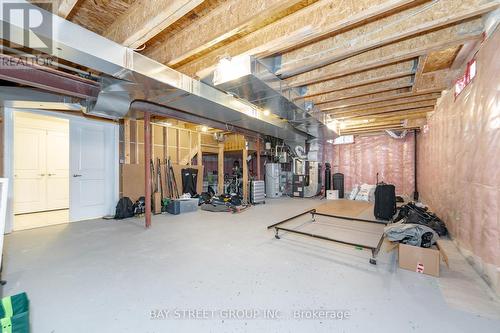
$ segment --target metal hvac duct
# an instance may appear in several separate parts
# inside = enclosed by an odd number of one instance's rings
[[[324,114],[320,111],[311,103],[307,103],[301,96],[298,89],[289,87],[286,82],[280,79],[265,66],[262,62],[251,56],[246,55],[236,57],[229,59],[222,59],[217,66],[213,74],[206,79],[208,80],[212,79],[214,86],[236,96],[244,99],[264,110],[266,110],[278,117],[285,119],[296,129],[307,134],[311,137],[322,139],[335,139],[336,133],[328,128],[325,124]]]
[[[308,136],[291,126],[287,120],[264,116],[251,104],[187,76],[132,50],[41,9],[23,0],[18,0],[24,10],[41,12],[44,18],[49,18],[50,24],[43,24],[36,28],[36,36],[42,40],[50,40],[52,45],[45,53],[94,70],[104,74],[101,89],[96,100],[90,103],[86,112],[92,115],[114,119],[122,118],[128,115],[131,103],[135,100],[145,101],[164,106],[165,109],[155,108],[160,115],[162,110],[170,109],[210,119],[225,124],[284,139],[295,140],[303,140]],[[3,12],[8,1],[0,0],[0,16],[3,24],[2,39],[30,48],[37,49],[29,45],[30,38],[24,38],[26,34],[34,35],[30,28],[26,26],[22,15],[11,15]]]

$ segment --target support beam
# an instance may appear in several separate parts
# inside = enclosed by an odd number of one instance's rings
[[[311,52],[310,48],[298,51],[292,56],[284,54],[283,59],[283,66],[276,74],[286,78],[326,66],[335,62],[378,48],[420,35],[420,36],[481,15],[497,8],[500,4],[493,2],[479,5],[483,0],[442,0],[428,6],[425,10],[415,9],[416,13],[408,13],[404,12],[398,15],[399,17],[383,19],[368,26],[364,26],[334,37],[328,40],[323,41],[321,45],[315,48],[317,52]],[[373,32],[360,34],[367,30]],[[451,12],[454,14],[443,16]],[[436,19],[437,15],[442,16]],[[457,8],[461,11],[456,12]]]
[[[203,157],[202,146],[201,133],[198,132],[197,135],[197,166],[202,166]]]
[[[150,112],[144,112],[144,157],[145,179],[145,227],[150,229],[151,225],[152,192],[151,173],[150,165],[151,157],[151,151],[152,139],[150,117]]]
[[[167,159],[169,155],[168,152],[168,127],[164,126],[162,130],[163,138],[163,153],[164,159]]]
[[[219,143],[218,148],[218,194],[223,194],[224,192],[224,143]]]
[[[123,126],[124,134],[124,163],[126,164],[130,164],[131,162],[130,149],[130,129],[131,131],[130,124],[130,118],[126,118],[125,117]]]
[[[260,157],[261,151],[261,141],[260,136],[258,136],[256,142],[256,153],[257,151],[256,162],[257,165],[256,170],[257,176],[257,180],[261,180],[261,155]]]
[[[96,99],[101,88],[97,82],[85,79],[63,72],[50,68],[39,66],[31,63],[25,60],[4,54],[0,54],[0,79],[45,90],[65,95],[86,99]]]
[[[244,138],[244,146],[242,152],[242,167],[243,165],[242,171],[243,175],[242,179],[243,185],[243,202],[247,204],[249,196],[248,189],[248,182],[249,178],[248,169],[248,164],[247,160],[248,156],[248,144],[246,140],[246,138]]]
[[[57,11],[57,15],[63,18],[68,18],[73,10],[76,6],[80,0],[60,0],[58,6]]]
[[[182,72],[193,75],[216,64],[221,55],[237,56],[241,54],[254,55],[260,57],[264,57],[283,52],[287,50],[294,49],[297,45],[304,46],[313,42],[384,16],[389,15],[420,3],[426,0],[368,0],[346,1],[342,3],[342,10],[337,10],[338,2],[334,0],[321,0],[299,11],[258,30],[222,47],[212,51],[200,59],[180,68]],[[255,2],[255,0],[247,2]]]
[[[257,30],[273,22],[302,8],[315,0],[253,0],[249,1],[231,0],[222,3],[216,8],[174,35],[169,36],[160,41],[160,45],[146,51],[146,55],[171,67],[176,68],[209,52]],[[199,30],[203,26],[203,33]]]
[[[473,32],[463,33],[462,28],[467,31],[473,27],[467,28],[461,25],[456,26],[435,32],[430,36],[420,36],[407,40],[372,50],[366,52],[316,70],[292,77],[286,80],[289,85],[293,87],[298,87],[321,82],[348,75],[417,58],[430,52],[439,50],[456,45],[460,45],[473,40],[478,40],[482,39],[482,22],[476,20],[471,23],[475,27]],[[469,21],[468,25],[472,25]]]
[[[173,0],[169,1],[159,0],[148,0],[146,1],[136,1],[125,13],[118,17],[103,35],[108,38],[127,47],[138,48],[191,11],[206,0]]]
[[[177,142],[176,149],[176,163],[180,164],[181,161],[180,156],[180,130],[178,129],[176,129],[176,144]]]

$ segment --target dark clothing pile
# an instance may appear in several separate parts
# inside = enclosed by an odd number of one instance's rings
[[[389,225],[385,228],[384,232],[389,240],[411,245],[428,248],[435,244],[440,236],[446,236],[448,233],[446,226],[442,220],[438,218],[435,214],[429,211],[427,207],[421,207],[414,203],[412,202],[400,207],[398,215],[394,220],[395,223]]]
[[[448,234],[447,228],[443,221],[439,218],[433,213],[429,211],[427,207],[418,207],[415,203],[411,202],[407,204],[400,207],[399,212],[394,222],[402,221],[402,223],[413,224],[418,224],[426,226],[434,230],[440,237],[445,236]]]

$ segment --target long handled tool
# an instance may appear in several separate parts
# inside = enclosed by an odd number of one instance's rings
[[[171,161],[170,157],[168,160],[168,166],[170,173],[172,183],[172,187],[173,191],[172,193],[174,198],[179,198],[179,194],[177,185],[174,172]]]
[[[163,190],[161,172],[161,163],[160,158],[157,158],[157,175],[156,179],[157,183],[157,189],[160,194],[163,199]]]

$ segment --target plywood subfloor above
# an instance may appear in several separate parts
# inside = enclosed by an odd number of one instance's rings
[[[423,73],[433,72],[439,70],[450,68],[462,46],[458,44],[458,46],[453,47],[443,50],[429,53],[424,65]]]
[[[121,15],[127,11],[133,3],[134,3],[138,0],[120,0],[106,1],[84,0],[80,0],[71,13],[68,18],[70,21],[96,33],[101,34]]]

